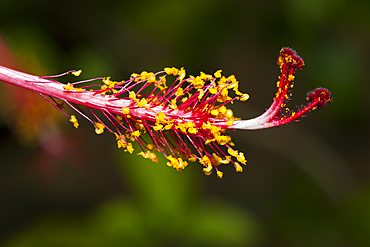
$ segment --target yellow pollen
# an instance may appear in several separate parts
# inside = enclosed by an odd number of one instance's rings
[[[105,126],[101,123],[97,122],[96,124],[95,122],[95,130],[96,134],[102,134],[104,131]]]
[[[244,153],[240,152],[239,153],[237,157],[236,157],[238,161],[245,165],[247,161],[245,159]]]
[[[136,100],[136,96],[135,92],[131,91],[130,93],[129,91],[129,98]]]
[[[229,126],[232,126],[234,124],[232,120],[228,120],[225,124]]]
[[[126,115],[129,114],[129,108],[127,107],[123,107],[122,109],[122,113]]]
[[[133,153],[134,149],[132,145],[132,143],[128,143],[127,148],[125,151],[128,151],[131,155]]]
[[[79,76],[82,72],[82,70],[77,70],[79,71],[74,71],[71,73],[75,76]]]
[[[221,78],[221,74],[222,70],[220,69],[221,70],[217,70],[214,74],[215,77],[217,78]]]
[[[240,163],[235,162],[234,165],[236,172],[242,172],[243,170],[243,168],[238,164]]]
[[[237,150],[233,150],[229,148],[228,151],[229,154],[235,157],[239,156],[238,155],[238,151]]]
[[[229,109],[228,109],[225,114],[225,117],[228,118],[232,118],[233,116],[233,111]]]
[[[75,115],[71,115],[71,117],[69,121],[74,124],[73,125],[77,130],[79,125],[79,124],[77,119],[76,119]]]
[[[210,113],[215,116],[218,116],[219,112],[218,109],[212,109]]]
[[[240,101],[245,101],[249,99],[249,95],[247,94],[242,94],[242,97],[239,98]]]
[[[67,90],[78,92],[81,92],[86,90],[82,88],[74,88],[74,86],[72,84],[68,83],[68,84],[63,86],[64,89]]]
[[[156,123],[156,125],[153,129],[156,131],[161,130],[163,129],[163,125],[162,124]]]
[[[184,95],[183,90],[184,89],[180,87],[176,90],[175,94],[176,96],[180,96]]]
[[[139,137],[141,134],[139,130],[137,130],[133,132],[132,131],[131,136],[135,137]]]
[[[289,75],[288,78],[289,81],[293,81],[295,78],[295,76],[293,75]]]
[[[158,163],[159,160],[156,154],[149,151],[148,151],[144,153],[143,151],[139,153],[136,155],[141,155],[143,157],[152,161],[153,162]]]
[[[208,165],[207,167],[203,168],[203,173],[204,171],[205,175],[211,175],[213,167],[212,165]]]
[[[147,103],[146,99],[142,98],[137,104],[139,108],[140,107],[141,108],[147,104]]]

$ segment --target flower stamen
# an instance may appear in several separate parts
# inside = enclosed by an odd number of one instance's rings
[[[167,67],[162,71],[155,73],[144,71],[139,74],[134,72],[128,80],[118,82],[110,80],[110,76],[64,84],[50,79],[71,73],[77,77],[81,72],[72,70],[60,75],[38,77],[0,66],[0,80],[31,90],[39,94],[66,115],[76,129],[80,126],[74,114],[70,116],[62,110],[61,104],[65,103],[93,124],[96,134],[102,134],[105,129],[115,135],[118,147],[131,154],[135,151],[132,143],[136,141],[141,151],[137,154],[157,163],[158,159],[156,152],[162,153],[167,160],[167,165],[181,172],[191,162],[198,160],[203,166],[203,170],[206,175],[210,175],[214,169],[217,173],[217,177],[222,178],[224,173],[219,170],[219,166],[232,164],[237,172],[243,171],[241,164],[246,165],[247,162],[243,153],[233,149],[234,145],[230,136],[225,134],[226,129],[260,129],[283,125],[296,120],[303,115],[312,110],[323,108],[333,99],[328,89],[318,88],[307,95],[308,104],[297,112],[291,112],[286,103],[291,95],[289,91],[293,88],[295,76],[294,72],[301,69],[304,64],[303,60],[291,48],[282,48],[277,62],[281,72],[277,86],[277,92],[271,105],[265,113],[253,119],[247,120],[242,120],[235,118],[232,110],[226,107],[237,100],[244,101],[249,100],[249,95],[239,91],[239,84],[234,75],[226,77],[222,74],[222,70],[218,70],[212,75],[200,71],[200,75],[187,77],[184,68]],[[103,84],[83,84],[101,79]],[[53,98],[59,99],[63,103],[57,103]],[[51,97],[53,102],[47,99],[46,95]],[[86,113],[82,110],[87,108]]]

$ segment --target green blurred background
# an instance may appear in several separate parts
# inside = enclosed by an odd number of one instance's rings
[[[250,93],[249,101],[232,105],[235,115],[247,120],[260,114],[270,105],[276,89],[275,84],[279,71],[276,62],[280,48],[284,46],[295,48],[307,65],[297,73],[292,105],[304,103],[307,92],[317,87],[325,87],[331,90],[335,100],[323,110],[312,112],[299,123],[267,130],[230,132],[237,148],[245,153],[248,163],[243,173],[236,174],[232,166],[224,166],[224,179],[203,175],[201,164],[191,164],[181,173],[166,166],[164,157],[156,164],[117,149],[113,135],[107,134],[97,136],[88,122],[81,121],[77,131],[63,115],[33,94],[1,82],[0,153],[0,245],[8,246],[370,246],[370,158],[369,101],[366,95],[370,87],[370,2],[366,0],[287,0],[283,1],[261,0],[234,1],[230,0],[86,1],[0,0],[0,64],[38,75],[56,74],[72,69],[83,69],[82,79],[100,76],[112,76],[113,80],[127,79],[132,72],[157,71],[167,66],[185,67],[187,74],[212,73],[221,68],[226,76],[234,73],[240,82],[240,90]],[[63,82],[77,80],[71,76],[65,76]]]

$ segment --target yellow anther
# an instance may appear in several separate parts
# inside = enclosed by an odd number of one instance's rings
[[[95,122],[95,130],[96,134],[102,134],[104,131],[105,126],[101,123],[97,122],[96,124]]]
[[[243,168],[238,164],[240,163],[234,162],[234,165],[236,172],[242,172],[243,170]]]
[[[102,85],[100,89],[100,90],[104,92],[101,92],[101,94],[105,94],[107,92],[105,90],[109,87],[106,85]]]
[[[168,166],[172,166],[175,169],[179,171],[183,170],[188,164],[187,162],[182,160],[182,158],[173,158],[172,155],[170,155],[166,157],[169,161],[167,163]]]
[[[128,143],[127,148],[125,151],[128,151],[131,155],[133,153],[134,149],[132,145],[132,143]]]
[[[126,115],[129,114],[129,108],[127,107],[123,107],[122,109],[122,113]]]
[[[231,75],[228,77],[228,81],[229,80],[233,83],[237,82],[235,75]]]
[[[110,77],[104,77],[102,80],[104,84],[109,85],[110,83]]]
[[[228,151],[229,154],[235,157],[239,156],[238,155],[238,151],[237,150],[233,150],[229,148]]]
[[[141,134],[139,130],[137,130],[131,133],[132,138],[133,137],[139,137]]]
[[[186,74],[185,70],[183,67],[178,71],[179,79],[181,81],[185,78]]]
[[[71,84],[69,83],[66,85],[62,87],[66,90],[69,90],[77,92],[85,91],[85,89],[81,88],[73,88],[75,87]]]
[[[203,89],[199,89],[197,90],[199,93],[198,99],[201,99],[204,95],[204,90]]]
[[[200,89],[204,86],[205,82],[203,80],[200,76],[195,77],[195,78],[192,76],[191,75],[189,79],[186,80],[190,83],[193,84],[195,89]]]
[[[295,76],[293,75],[289,75],[288,78],[289,81],[293,81],[295,78]]]
[[[148,151],[149,153],[149,157],[148,158],[153,162],[158,163],[159,160],[156,154]]]
[[[184,95],[183,90],[184,89],[180,87],[176,90],[175,94],[176,96],[180,96]]]
[[[147,104],[147,102],[145,98],[143,98],[137,103],[138,107],[140,107],[141,108]]]
[[[187,128],[191,128],[197,126],[192,122],[186,122],[185,124]]]
[[[168,130],[172,128],[174,124],[173,123],[170,123],[166,124],[163,128],[163,130]]]
[[[124,136],[119,135],[116,133],[115,132],[117,143],[118,148],[125,148],[127,147],[127,143]]]
[[[241,101],[245,101],[249,99],[249,95],[247,94],[242,94],[242,96],[238,99]]]
[[[160,112],[155,115],[156,121],[156,123],[162,123],[166,124],[168,121],[167,119],[169,118],[164,114],[166,113]]]
[[[198,161],[205,166],[209,167],[207,166],[212,165],[211,161],[207,155],[205,155],[202,157],[203,158]]]
[[[158,123],[157,122],[153,129],[156,131],[161,130],[163,129],[163,125]]]
[[[188,129],[188,133],[193,134],[197,134],[198,132],[197,128],[191,127],[189,128]]]
[[[148,151],[144,153],[143,151],[139,153],[136,155],[141,155],[141,156],[150,160],[153,162],[158,163],[158,159],[159,160],[156,154],[149,151]]]
[[[224,106],[223,106],[219,108],[218,109],[220,113],[225,115],[228,109]]]
[[[205,74],[205,73],[201,71],[200,74],[199,78],[200,77],[203,81],[204,80],[212,79],[212,76],[208,74]]]
[[[177,101],[174,99],[171,100],[171,105],[170,103],[169,107],[174,110],[178,109],[177,104],[176,106]]]
[[[210,93],[213,94],[217,94],[219,92],[219,88],[216,86],[212,87],[210,87],[209,90]]]
[[[75,76],[79,76],[82,72],[82,70],[77,70],[79,71],[74,71],[71,73]]]
[[[223,172],[219,171],[217,171],[217,177],[221,179],[223,176]]]
[[[129,98],[136,100],[136,95],[134,91],[130,91],[132,92],[129,92]]]
[[[228,109],[225,114],[225,117],[228,118],[232,118],[233,116],[233,111],[229,109]]]
[[[245,165],[247,161],[245,159],[244,153],[240,152],[239,153],[237,157],[236,157],[238,161]]]
[[[210,165],[206,166],[204,169],[203,167],[203,173],[204,171],[205,175],[211,175],[213,167],[212,165]]]
[[[216,136],[215,138],[218,143],[218,144],[222,145],[226,145],[228,142],[229,138],[227,136],[221,135]]]
[[[76,119],[75,115],[71,115],[71,118],[69,120],[73,125],[77,130],[79,125],[79,124],[77,119]]]
[[[221,74],[222,70],[220,69],[221,70],[217,70],[214,74],[215,77],[217,78],[221,78]]]
[[[186,133],[186,124],[182,124],[180,123],[176,125],[176,128],[185,133]]]
[[[210,113],[215,116],[218,116],[219,112],[219,110],[217,109],[212,109]]]
[[[164,67],[164,72],[165,70],[166,74],[171,75],[178,75],[179,70],[177,68],[173,67],[172,68],[166,67],[165,69]]]

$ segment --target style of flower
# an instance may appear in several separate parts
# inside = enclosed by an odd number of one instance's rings
[[[277,84],[278,90],[272,103],[268,110],[260,116],[249,120],[241,120],[233,116],[233,111],[226,106],[236,100],[243,101],[248,100],[249,95],[238,90],[239,84],[234,75],[226,77],[222,75],[222,70],[218,70],[212,75],[201,72],[199,76],[186,78],[185,69],[166,68],[162,71],[155,73],[143,71],[139,74],[133,73],[128,81],[113,81],[108,77],[94,79],[65,84],[49,79],[71,73],[78,76],[82,71],[71,71],[55,76],[35,76],[0,66],[0,80],[31,90],[39,94],[69,118],[74,127],[78,129],[79,125],[76,115],[69,115],[62,110],[62,104],[56,102],[55,97],[71,107],[78,113],[92,123],[97,134],[101,134],[106,130],[114,134],[117,142],[117,146],[132,154],[134,151],[133,142],[137,141],[140,151],[138,155],[158,163],[157,153],[162,153],[168,161],[167,165],[181,172],[191,162],[199,161],[203,166],[204,174],[209,175],[214,169],[219,178],[223,178],[223,172],[219,170],[219,165],[232,164],[238,173],[243,170],[242,165],[246,164],[244,153],[236,150],[230,136],[225,134],[226,129],[263,129],[283,125],[294,121],[311,110],[322,108],[332,99],[330,92],[323,88],[318,88],[308,94],[308,104],[297,112],[292,111],[285,105],[291,95],[289,91],[293,88],[294,74],[295,70],[300,70],[304,64],[303,60],[291,48],[282,48],[277,62],[281,70],[281,75]],[[171,85],[167,86],[169,77],[174,75],[174,80]],[[103,84],[90,84],[97,80],[102,80]]]

